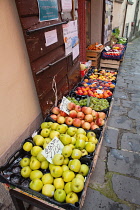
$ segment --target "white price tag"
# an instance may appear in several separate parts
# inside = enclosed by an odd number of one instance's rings
[[[35,130],[32,135],[32,138],[38,134],[37,130],[36,132]]]
[[[104,92],[101,90],[97,90],[95,91],[99,94],[102,94]]]
[[[64,146],[60,140],[56,137],[45,147],[47,148],[43,148],[45,149],[41,152],[44,157],[51,163],[53,163],[52,161],[52,157],[53,158],[55,154],[61,154],[62,152],[62,150]]]
[[[60,110],[64,111],[65,113],[69,115],[70,110],[69,110],[67,106],[71,101],[70,101],[65,97],[63,95],[62,101],[60,105]]]
[[[111,48],[108,46],[106,46],[105,49],[107,51],[109,51]]]

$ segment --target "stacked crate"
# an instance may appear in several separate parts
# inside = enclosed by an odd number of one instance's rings
[[[100,69],[102,69],[105,70],[103,69],[110,70],[118,70],[120,65],[120,60],[105,59],[101,59],[100,62]]]
[[[100,63],[100,59],[101,53],[103,49],[103,48],[100,50],[88,50],[87,48],[86,53],[86,57],[87,61],[91,60],[92,62],[92,66],[96,68],[99,68]]]

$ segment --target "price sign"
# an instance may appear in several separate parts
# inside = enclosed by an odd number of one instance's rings
[[[106,46],[105,49],[107,51],[109,51],[111,48],[108,46]]]
[[[42,154],[50,163],[54,163],[52,162],[52,158],[53,158],[55,154],[61,154],[62,152],[62,150],[64,146],[60,140],[56,137],[46,146],[42,152]]]
[[[35,130],[32,135],[32,138],[38,134],[37,130],[36,132]]]
[[[62,101],[60,105],[60,110],[61,110],[68,114],[69,116],[69,112],[70,112],[68,108],[68,104],[72,101],[70,101],[65,97],[63,95]]]
[[[104,92],[101,90],[97,90],[95,91],[99,94],[102,94]]]

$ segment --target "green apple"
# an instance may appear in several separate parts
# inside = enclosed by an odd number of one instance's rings
[[[75,147],[75,145],[71,144],[68,145],[72,148],[72,151]]]
[[[64,189],[64,180],[61,178],[55,178],[53,184],[54,185],[56,189]]]
[[[62,155],[65,157],[70,157],[72,153],[72,149],[71,146],[67,145],[63,147],[62,151]]]
[[[85,145],[85,140],[81,139],[80,139],[76,140],[76,142],[75,147],[80,150],[84,149]]]
[[[91,142],[95,144],[99,143],[98,142],[98,139],[94,136],[89,138],[89,142]]]
[[[57,189],[54,193],[54,199],[59,202],[61,203],[65,201],[66,197],[66,194],[64,190],[62,189]]]
[[[83,156],[88,155],[88,153],[84,148],[82,151],[81,149],[82,155]]]
[[[30,158],[24,157],[26,158],[23,158],[20,162],[20,166],[23,167],[28,166],[30,163]]]
[[[86,135],[85,135],[81,133],[82,134],[77,134],[76,136],[76,140],[81,139],[85,140],[86,142]]]
[[[81,166],[81,162],[77,159],[72,159],[74,160],[70,160],[68,166],[70,169],[71,170],[75,172],[79,172]]]
[[[67,134],[71,136],[71,137],[75,135],[77,130],[75,127],[69,127],[67,130]]]
[[[37,154],[36,158],[41,162],[46,160],[46,159],[42,154],[42,150]]]
[[[86,131],[82,128],[78,128],[76,134],[82,134],[86,135]]]
[[[91,131],[87,133],[88,140],[90,137],[96,137],[96,134],[93,132]]]
[[[45,122],[41,123],[41,127],[40,125],[41,129],[48,128],[48,122]]]
[[[75,145],[76,141],[76,138],[72,136],[71,139],[71,144]]]
[[[43,145],[43,148],[46,148],[48,144],[46,141]]]
[[[63,172],[70,169],[69,168],[67,165],[66,165],[62,165],[62,168]]]
[[[84,183],[81,179],[77,178],[74,178],[72,181],[71,187],[73,192],[77,193],[82,191],[84,187]]]
[[[73,192],[71,192],[67,194],[66,199],[66,203],[76,204],[74,203],[78,202],[79,199],[78,198],[77,194]]]
[[[31,151],[31,150],[33,146],[34,145],[30,142],[25,142],[23,145],[23,147],[24,151],[28,151],[27,152]]]
[[[59,124],[57,123],[53,123],[51,126],[52,131],[53,130],[57,130],[56,129]]]
[[[53,166],[56,166],[53,164],[49,163],[49,170],[51,170]]]
[[[55,137],[59,138],[60,134],[59,132],[55,130],[51,130],[50,133],[49,137],[52,139]]]
[[[71,157],[74,159],[80,159],[82,155],[82,152],[78,149],[73,149]]]
[[[48,184],[52,184],[54,179],[53,178],[51,174],[49,173],[45,174],[42,176],[42,179],[43,185]]]
[[[35,170],[31,172],[30,175],[30,179],[32,180],[36,178],[40,178],[39,179],[43,176],[43,173],[39,170]]]
[[[64,156],[60,154],[55,154],[52,159],[53,164],[58,166],[62,165],[64,160]]]
[[[45,128],[43,129],[42,129],[40,134],[42,135],[40,136],[47,137],[48,137],[50,133],[50,129],[46,128]]]
[[[64,126],[65,126],[65,130],[67,131],[68,127],[66,124],[60,124]]]
[[[37,178],[36,178],[30,182],[29,186],[32,190],[39,191],[37,192],[41,191],[41,190],[43,186],[43,184],[41,180]]]
[[[85,179],[83,175],[81,174],[76,174],[76,177],[74,178],[79,178],[80,179],[84,182]]]
[[[94,143],[90,142],[88,142],[85,147],[86,151],[89,153],[90,153],[94,151],[96,146],[95,145]]]
[[[55,178],[58,178],[62,176],[63,171],[61,166],[53,166],[50,171],[52,176]]]
[[[39,146],[33,146],[33,148],[31,150],[31,155],[33,156],[37,156],[40,151],[42,151],[42,148]]]
[[[79,173],[80,174],[84,176],[86,176],[87,175],[89,171],[89,167],[85,164],[82,164],[80,168]]]
[[[67,134],[61,134],[60,137],[61,142],[65,145],[67,145],[71,143],[71,136],[70,136]]]
[[[37,146],[43,146],[44,142],[44,140],[43,136],[39,135],[35,135],[33,138],[33,140]]]
[[[32,170],[36,170],[40,168],[41,164],[40,161],[36,160],[38,159],[34,157],[34,158],[31,159],[30,163],[30,167]]]
[[[27,178],[29,177],[32,170],[31,169],[29,166],[26,166],[21,169],[21,173],[22,177]]]
[[[62,125],[58,125],[56,129],[56,132],[57,130],[60,134],[64,134],[65,133],[67,128],[66,127],[64,124],[60,124]]]
[[[42,161],[41,164],[40,168],[43,169],[48,169],[49,165],[48,161],[46,160],[44,161]]]
[[[46,141],[47,144],[51,142],[53,140],[50,138],[44,138],[44,144]]]
[[[69,170],[65,171],[64,171],[62,175],[64,182],[69,182],[73,180],[75,176],[75,173],[73,171]]]
[[[63,165],[67,165],[69,162],[69,158],[66,158],[64,157]]]
[[[54,185],[50,184],[45,184],[42,188],[42,194],[48,196],[49,197],[53,197],[54,195],[55,188]]]
[[[66,193],[67,194],[71,192],[72,192],[71,186],[71,182],[67,182],[64,187],[64,189]]]

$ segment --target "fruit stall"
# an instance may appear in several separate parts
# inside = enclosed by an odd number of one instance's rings
[[[124,56],[127,45],[127,39],[123,38],[119,37],[121,38],[118,37],[117,41],[111,46],[106,46],[104,50],[103,50],[101,54],[100,67],[101,69],[105,69],[118,70],[120,65],[121,61],[123,61]]]
[[[18,150],[7,160],[6,164],[0,167],[0,180],[9,187],[10,194],[17,209],[24,209],[23,205],[23,201],[41,208],[42,209],[79,209],[83,206],[90,177],[94,170],[96,165],[103,139],[107,120],[111,110],[113,94],[117,79],[117,71],[98,70],[92,67],[91,67],[81,80],[68,94],[63,96],[50,110],[49,114],[47,114],[40,126],[33,134],[23,141]]]

